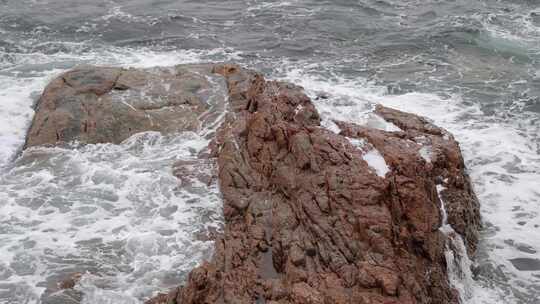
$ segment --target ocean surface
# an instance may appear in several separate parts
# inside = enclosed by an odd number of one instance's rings
[[[74,303],[97,304],[139,304],[157,292],[182,283],[190,269],[212,254],[212,242],[201,236],[222,226],[221,202],[217,185],[180,187],[170,168],[175,161],[192,159],[208,142],[199,132],[165,136],[155,133],[137,134],[120,145],[76,146],[72,148],[37,148],[22,152],[21,148],[34,113],[33,106],[47,82],[66,69],[83,64],[142,67],[175,65],[181,63],[231,61],[262,71],[271,79],[283,79],[302,85],[311,97],[325,91],[329,98],[315,101],[325,121],[332,118],[356,122],[369,120],[368,112],[378,103],[426,116],[455,134],[463,150],[467,166],[480,202],[484,225],[478,255],[472,265],[465,259],[450,267],[452,282],[460,291],[464,304],[540,304],[540,2],[535,0],[359,0],[223,1],[195,0],[0,0],[0,304],[46,303],[42,295],[61,278],[76,272],[84,273],[74,298],[55,299],[63,304]]]

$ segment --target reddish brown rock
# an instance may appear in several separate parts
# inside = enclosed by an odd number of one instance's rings
[[[465,243],[471,256],[476,250],[480,225],[479,203],[472,189],[469,177],[466,172],[462,155],[458,144],[449,132],[430,123],[425,119],[415,115],[384,107],[379,105],[375,110],[377,114],[401,128],[404,132],[387,132],[341,122],[337,122],[342,128],[342,135],[366,139],[382,153],[387,163],[392,167],[394,176],[400,177],[396,182],[406,177],[416,179],[421,175],[422,171],[428,173],[426,182],[438,184],[448,215],[448,221],[456,231],[465,239]],[[410,171],[403,165],[416,163],[422,154],[427,154],[429,160],[424,160],[425,164],[423,170]],[[417,184],[415,192],[421,195],[421,184]],[[413,202],[423,202],[419,199],[412,198]],[[406,204],[413,207],[414,203]],[[428,214],[420,213],[420,215],[430,215]],[[423,153],[419,150],[425,149]]]
[[[441,203],[436,185],[440,187],[448,212],[449,223],[462,235],[471,255],[475,252],[479,224],[478,204],[466,174],[458,144],[450,134],[420,117],[379,106],[374,112],[403,129],[398,132],[387,132],[343,122],[337,122],[342,131],[339,135],[321,127],[319,116],[313,104],[300,88],[291,84],[266,80],[260,75],[233,65],[218,65],[213,70],[227,78],[231,110],[215,137],[210,155],[217,158],[220,185],[224,203],[225,226],[223,235],[216,241],[214,258],[191,272],[186,284],[155,303],[188,304],[217,303],[356,303],[369,304],[458,303],[457,294],[449,284],[444,253],[446,237],[439,229],[442,223]],[[376,148],[384,158],[390,170],[382,178],[364,159],[365,152]],[[365,139],[365,147],[355,146],[350,139]]]
[[[214,257],[191,272],[185,285],[149,300],[147,304],[260,303],[289,304],[295,303],[330,304],[397,304],[458,303],[457,292],[449,285],[445,255],[447,236],[439,229],[443,222],[443,206],[447,209],[448,222],[464,239],[470,256],[475,253],[480,223],[479,206],[466,174],[459,146],[452,135],[421,117],[380,106],[375,109],[375,114],[399,127],[402,131],[389,132],[339,121],[340,135],[322,128],[316,108],[300,87],[288,83],[265,80],[263,76],[235,65],[190,65],[146,70],[84,67],[65,73],[50,84],[41,96],[26,147],[77,140],[86,143],[108,142],[117,143],[138,132],[155,131],[166,133],[200,129],[222,122],[216,133],[209,127],[205,136],[213,139],[211,145],[194,160],[176,162],[173,172],[179,179],[179,186],[188,189],[218,179],[223,198],[224,232],[216,238]],[[370,161],[368,155],[379,157],[388,169],[388,173]],[[209,230],[200,238],[213,238],[217,235]],[[210,96],[222,96],[220,100],[210,100]],[[217,166],[217,177],[209,173]],[[226,106],[228,111],[220,121]]]

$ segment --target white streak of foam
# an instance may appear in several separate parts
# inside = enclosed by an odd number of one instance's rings
[[[441,203],[442,224],[439,230],[446,235],[445,256],[448,269],[448,278],[451,286],[458,291],[460,299],[460,303],[465,304],[490,303],[497,303],[499,296],[484,289],[473,279],[471,268],[473,264],[468,255],[464,241],[460,234],[456,232],[448,222],[448,217],[444,201],[441,194],[445,188],[440,185],[436,185],[438,197]],[[514,303],[511,300],[506,303]]]
[[[359,124],[365,125],[369,127],[385,131],[392,132],[396,132],[403,131],[403,130],[391,122],[387,121],[378,115],[374,113],[368,113],[362,117],[363,119],[359,121]]]
[[[378,150],[374,149],[370,150],[362,156],[364,160],[368,163],[368,165],[374,169],[378,176],[383,177],[385,177],[388,172],[390,172],[390,170],[385,160]]]
[[[426,146],[424,145],[419,151],[420,156],[427,162],[430,163],[432,162],[432,147],[430,146]]]
[[[17,165],[5,176],[0,176],[0,192],[9,193],[2,211],[0,230],[8,226],[11,230],[3,231],[5,238],[0,245],[0,257],[17,273],[10,276],[7,281],[18,286],[21,281],[30,285],[29,292],[39,295],[43,289],[33,287],[48,277],[66,268],[75,271],[94,271],[116,283],[104,290],[97,277],[87,276],[82,287],[85,292],[84,303],[134,303],[132,299],[143,299],[156,290],[167,287],[167,276],[177,276],[179,271],[188,271],[210,253],[212,243],[196,241],[195,234],[219,225],[221,203],[217,184],[205,185],[194,183],[188,188],[180,188],[177,178],[171,174],[171,164],[178,160],[197,161],[196,153],[207,146],[208,140],[190,132],[164,137],[155,132],[136,134],[120,145],[89,145],[71,149],[55,148],[33,148],[24,152]],[[30,271],[13,266],[13,261],[21,254],[27,255],[36,264],[36,270]],[[212,166],[200,162],[197,166],[199,174],[212,174]],[[31,240],[31,248],[24,244]]]
[[[11,78],[6,76],[0,75],[0,143],[3,147],[0,150],[0,167],[6,165],[16,152],[23,145],[25,138],[27,126],[33,116],[34,112],[31,106],[33,103],[33,98],[28,93],[42,89],[56,70],[42,78],[36,78],[22,79],[15,81]]]
[[[255,11],[263,10],[268,9],[275,9],[281,7],[291,6],[292,4],[291,2],[287,1],[280,1],[278,2],[271,2],[273,3],[264,2],[256,5],[250,6],[247,9],[248,12]]]
[[[367,143],[365,139],[347,138],[351,144],[361,151],[363,160],[367,162],[370,167],[375,171],[377,175],[381,177],[385,177],[390,170],[385,160],[379,151],[371,146],[371,145]],[[367,152],[364,151],[367,150]]]

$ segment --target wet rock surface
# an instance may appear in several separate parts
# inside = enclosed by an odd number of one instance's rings
[[[179,186],[197,192],[218,178],[222,196],[225,221],[223,232],[209,231],[205,237],[216,238],[214,256],[189,274],[186,284],[149,300],[147,304],[250,303],[362,303],[366,304],[417,303],[458,303],[457,291],[450,286],[445,255],[447,237],[440,228],[445,220],[463,237],[469,256],[475,253],[480,225],[479,206],[465,170],[459,146],[452,135],[421,117],[380,106],[373,113],[399,129],[391,132],[335,120],[339,133],[321,127],[321,119],[313,103],[304,93],[302,88],[289,83],[266,80],[258,73],[230,64],[204,65],[183,65],[170,68],[134,69],[82,67],[61,75],[47,86],[37,105],[37,111],[27,139],[26,147],[75,141],[86,143],[119,143],[137,132],[154,131],[170,133],[200,129],[202,125],[221,124],[218,130],[204,135],[213,141],[195,160],[177,162],[172,171],[179,179]],[[223,100],[209,102],[211,90],[223,91]],[[201,166],[215,168],[216,176],[200,172]]]
[[[457,292],[449,285],[445,255],[446,236],[441,230],[444,202],[449,223],[464,239],[470,256],[475,253],[480,222],[478,202],[472,190],[458,145],[451,134],[420,117],[380,106],[374,110],[377,115],[399,127],[402,131],[388,132],[344,122],[336,122],[341,131],[338,135],[321,127],[319,113],[301,88],[288,83],[265,80],[263,76],[234,65],[217,65],[213,71],[224,76],[228,85],[230,111],[215,137],[208,156],[217,158],[220,186],[224,201],[225,226],[223,234],[217,238],[213,258],[192,271],[185,285],[153,299],[147,303],[374,303],[458,303]],[[380,170],[381,161],[373,162],[369,155],[382,155],[385,170]]]
[[[170,68],[130,69],[83,66],[67,72],[52,81],[46,88],[38,101],[35,116],[28,134],[25,147],[63,142],[78,141],[84,143],[119,143],[136,133],[147,131],[159,131],[163,133],[170,133],[182,131],[194,131],[200,126],[199,115],[209,108],[208,103],[209,92],[213,86],[209,80],[211,65],[181,65]]]
[[[367,139],[374,147],[380,151],[389,165],[394,169],[390,178],[394,178],[395,186],[399,189],[407,189],[401,199],[411,211],[415,210],[420,217],[411,216],[408,220],[419,225],[440,225],[437,218],[435,223],[426,222],[427,217],[440,211],[422,209],[433,205],[437,210],[443,206],[439,203],[432,205],[426,204],[426,199],[435,202],[439,201],[431,197],[434,183],[439,186],[440,197],[444,202],[449,224],[464,238],[469,254],[472,255],[476,250],[480,220],[479,203],[472,189],[469,177],[466,173],[462,155],[458,144],[449,132],[432,124],[422,117],[378,105],[374,112],[386,120],[401,128],[402,132],[388,132],[372,129],[343,122],[337,122],[345,136]],[[427,186],[426,190],[422,189],[422,185]],[[411,181],[415,186],[411,187]]]

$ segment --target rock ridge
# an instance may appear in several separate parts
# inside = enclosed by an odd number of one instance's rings
[[[451,134],[418,116],[379,106],[373,112],[399,127],[402,131],[388,132],[350,123],[335,121],[341,131],[338,135],[321,127],[319,113],[300,87],[283,82],[265,80],[263,76],[235,65],[216,65],[213,71],[224,76],[227,83],[231,108],[213,143],[211,155],[218,160],[220,186],[224,202],[225,230],[216,241],[214,257],[191,272],[185,285],[147,303],[193,304],[200,303],[362,303],[369,304],[412,303],[458,303],[458,293],[449,285],[445,255],[446,236],[440,229],[443,219],[441,199],[445,202],[449,223],[464,239],[470,256],[475,252],[480,224],[479,207],[465,170],[459,146]],[[365,158],[367,151],[379,151],[390,170],[381,177]]]
[[[449,236],[440,228],[447,223],[463,238],[467,251],[459,254],[474,257],[480,224],[479,204],[467,175],[458,143],[450,133],[422,117],[377,105],[372,113],[394,126],[395,131],[385,131],[365,125],[336,121],[337,130],[324,129],[315,105],[299,86],[286,82],[266,80],[261,74],[234,64],[194,64],[166,68],[136,69],[80,67],[63,74],[48,85],[40,98],[25,147],[60,144],[72,141],[84,143],[119,143],[137,132],[154,131],[169,133],[187,131],[202,132],[212,142],[196,161],[175,163],[173,173],[181,180],[197,179],[204,183],[218,177],[223,200],[224,231],[216,237],[214,257],[192,270],[183,286],[149,300],[147,304],[259,303],[280,304],[390,304],[459,303],[459,296],[448,280],[448,268],[445,253]],[[198,174],[196,165],[214,166],[217,162],[217,177]],[[217,100],[210,98],[216,92],[223,92]]]

